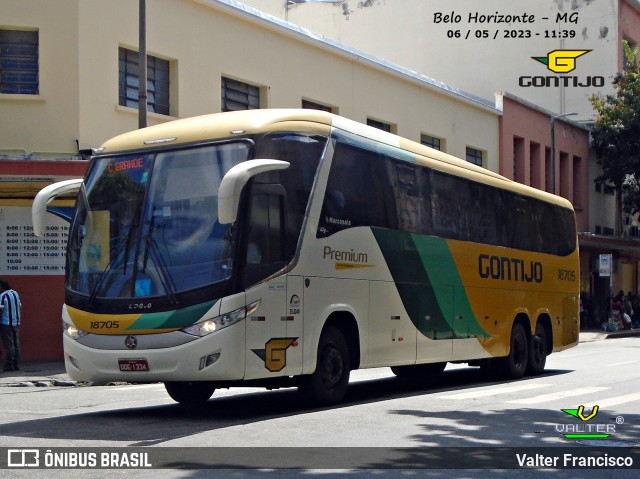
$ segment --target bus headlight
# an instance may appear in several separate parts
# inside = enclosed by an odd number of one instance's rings
[[[75,340],[76,340],[90,333],[80,329],[75,326],[64,321],[62,321],[63,331],[66,335]]]
[[[257,310],[260,302],[257,301],[247,306],[240,308],[211,319],[204,319],[186,328],[181,329],[183,332],[200,337],[202,337],[229,326],[234,324],[244,319]]]

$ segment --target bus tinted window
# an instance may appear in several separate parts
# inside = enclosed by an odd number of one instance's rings
[[[257,141],[256,158],[271,158],[289,162],[290,166],[286,169],[268,172],[256,176],[254,180],[257,183],[282,185],[286,193],[286,209],[287,217],[285,222],[287,229],[285,250],[288,258],[292,258],[295,252],[319,161],[326,144],[326,137],[289,133],[267,134]]]
[[[336,149],[323,206],[318,237],[323,237],[353,226],[373,226],[398,229],[409,232],[564,256],[576,250],[576,236],[574,216],[570,209],[415,164],[405,160],[367,150],[359,146],[338,143]]]
[[[342,143],[337,143],[328,180],[318,231],[318,237],[328,236],[336,232],[347,228],[359,226],[395,227],[397,221],[391,223],[387,211],[387,204],[391,197],[392,192],[383,180],[379,154],[375,152]]]
[[[413,164],[386,157],[384,161],[384,173],[395,204],[395,210],[389,214],[397,216],[398,228],[405,231],[432,234],[432,217],[428,199],[430,193],[429,186],[422,181],[423,171]]]

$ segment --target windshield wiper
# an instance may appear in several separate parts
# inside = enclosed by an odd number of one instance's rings
[[[169,300],[173,304],[178,304],[179,302],[176,296],[176,288],[165,261],[164,258],[159,250],[155,240],[154,229],[156,228],[155,223],[155,217],[153,214],[149,224],[148,233],[144,237],[145,245],[145,249],[142,266],[142,272],[145,273],[147,267],[149,252],[151,252],[152,258],[160,277],[160,281],[164,289]]]
[[[123,275],[126,271],[126,259],[128,255],[131,235],[131,228],[126,238],[119,243],[115,250],[115,254],[111,256],[110,260],[104,269],[99,274],[97,282],[90,293],[89,304],[93,304],[108,275],[114,264],[116,264],[120,257],[124,254],[124,266]]]
[[[131,221],[127,226],[127,234],[123,241],[119,243],[115,249],[115,254],[111,256],[110,260],[99,276],[98,281],[92,291],[89,298],[89,305],[93,304],[106,279],[114,264],[116,264],[122,253],[124,255],[123,264],[123,268],[122,275],[126,274],[127,270],[127,260],[129,255],[130,247],[134,231],[138,229],[135,221]],[[135,218],[139,215],[135,214],[132,218]]]

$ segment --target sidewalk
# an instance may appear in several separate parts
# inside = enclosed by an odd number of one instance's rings
[[[0,372],[0,387],[48,387],[52,386],[65,387],[73,387],[79,385],[75,382],[70,380],[66,372],[63,360],[57,361],[36,361],[24,363],[19,371]],[[618,331],[614,332],[607,332],[595,329],[591,329],[580,332],[580,342],[588,342],[627,337],[640,337],[640,329]]]
[[[580,331],[580,342],[588,342],[607,339],[623,338],[628,337],[640,337],[640,329],[622,330],[621,331],[609,332],[603,331],[599,329],[587,329]]]
[[[31,387],[36,386],[40,387],[57,386],[77,386],[75,382],[70,380],[65,369],[64,360],[54,361],[35,361],[22,363],[20,371],[0,372],[0,387],[12,386],[15,387]]]

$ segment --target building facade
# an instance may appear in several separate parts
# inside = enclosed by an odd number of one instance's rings
[[[138,2],[90,0],[4,0],[0,4],[0,66],[1,70],[0,93],[0,239],[13,249],[0,251],[0,277],[6,277],[22,295],[24,306],[23,344],[25,360],[61,358],[60,311],[64,297],[60,255],[65,227],[52,218],[51,236],[38,243],[29,230],[29,204],[38,188],[59,179],[82,176],[87,166],[87,150],[118,134],[138,127]],[[416,141],[437,142],[443,150],[497,172],[499,165],[499,111],[492,100],[483,99],[375,56],[322,37],[231,0],[156,0],[147,2],[146,15],[147,34],[149,126],[183,117],[244,108],[312,107],[326,109],[363,123],[368,123]]]
[[[506,91],[554,113],[575,112],[579,115],[574,120],[589,119],[594,115],[588,99],[594,93],[612,92],[611,79],[622,66],[619,50],[622,39],[637,44],[640,39],[640,0],[616,0],[608,2],[585,0],[539,0],[522,4],[504,0],[488,0],[481,2],[473,0],[404,0],[400,2],[377,0],[247,0],[243,2],[273,15],[435,78],[482,97],[491,99],[496,91]],[[575,69],[552,70],[548,55],[557,50],[586,51],[575,58]],[[570,79],[557,82],[545,78],[556,77],[558,73]],[[563,63],[574,59],[565,56]]]

